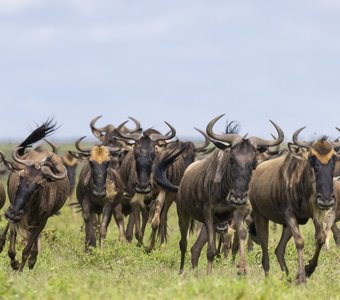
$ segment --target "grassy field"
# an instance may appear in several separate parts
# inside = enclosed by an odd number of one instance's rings
[[[248,256],[248,273],[246,277],[238,277],[236,265],[229,256],[227,259],[217,259],[214,263],[212,276],[206,276],[206,259],[204,247],[198,269],[192,272],[190,265],[190,250],[188,252],[185,273],[178,275],[180,253],[178,245],[179,237],[175,207],[171,208],[169,219],[169,240],[166,246],[149,254],[145,253],[143,248],[137,248],[135,240],[132,244],[117,242],[118,232],[114,221],[110,225],[104,250],[95,249],[90,253],[84,253],[84,237],[81,214],[73,215],[70,207],[65,204],[60,216],[51,217],[42,235],[41,248],[35,268],[31,272],[26,268],[23,273],[12,271],[7,254],[8,242],[0,256],[0,299],[340,299],[340,251],[335,246],[334,240],[331,240],[331,248],[329,252],[322,251],[318,267],[305,286],[297,286],[295,281],[297,258],[294,242],[290,241],[286,255],[287,263],[292,275],[282,280],[282,275],[273,252],[279,238],[280,230],[270,233],[271,275],[264,279],[261,263],[261,250],[257,244]],[[305,239],[305,261],[312,256],[314,246],[312,225],[310,222],[302,228]],[[8,202],[1,212],[0,232],[7,224],[3,215]],[[150,231],[148,227],[144,241],[147,245]],[[17,256],[21,257],[22,246],[19,242]],[[189,250],[194,241],[194,237],[189,238]],[[1,180],[5,183],[5,177]]]

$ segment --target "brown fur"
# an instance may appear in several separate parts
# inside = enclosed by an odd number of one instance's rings
[[[39,249],[39,236],[46,224],[49,217],[57,213],[62,207],[66,201],[69,189],[69,184],[67,176],[62,179],[53,179],[52,181],[41,172],[40,165],[45,161],[44,165],[49,167],[54,174],[66,172],[60,157],[48,151],[39,149],[38,151],[32,150],[21,157],[36,162],[33,166],[25,166],[17,164],[22,170],[18,172],[11,172],[8,179],[8,193],[11,206],[5,213],[13,214],[12,205],[15,205],[17,193],[20,181],[20,177],[25,178],[27,185],[35,182],[39,184],[27,200],[21,219],[15,224],[10,226],[10,247],[8,253],[11,260],[11,265],[13,269],[22,271],[27,260],[30,270],[34,267],[37,257]],[[16,233],[22,234],[23,238],[27,240],[27,244],[22,253],[22,259],[21,266],[15,258],[16,254],[15,249]],[[31,171],[32,168],[36,168],[34,172]],[[33,178],[31,174],[35,174]]]
[[[4,187],[2,183],[0,181],[0,209],[4,206],[6,198],[6,195]]]
[[[108,148],[104,146],[94,146],[91,151],[90,161],[91,160],[93,160],[100,164],[104,162],[105,161],[109,161],[110,159],[110,154]]]
[[[263,257],[262,262],[265,274],[268,274],[269,268],[268,243],[268,220],[284,225],[284,228],[289,228],[285,232],[288,238],[284,238],[284,232],[276,252],[282,271],[288,272],[283,255],[284,251],[282,247],[286,240],[293,234],[298,252],[300,266],[303,262],[302,253],[304,242],[296,224],[305,224],[309,218],[313,218],[315,225],[317,244],[314,256],[310,263],[306,268],[306,273],[299,267],[299,282],[304,282],[306,274],[308,276],[313,273],[317,263],[320,248],[324,241],[325,234],[322,230],[324,223],[331,219],[325,210],[320,210],[316,202],[316,179],[314,171],[309,162],[301,152],[301,157],[296,156],[299,154],[289,152],[289,153],[281,157],[268,161],[264,162],[257,167],[252,178],[249,189],[249,198],[252,204],[256,229],[262,248]],[[334,156],[333,149],[329,149],[329,142],[322,140],[315,142],[311,149],[310,154],[322,159],[321,163],[327,159],[327,163]],[[333,156],[327,158],[331,152]],[[289,229],[293,232],[289,233]]]

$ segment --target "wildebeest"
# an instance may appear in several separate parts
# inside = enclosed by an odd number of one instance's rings
[[[113,214],[119,230],[119,240],[125,240],[124,223],[121,204],[124,190],[124,187],[119,175],[115,169],[116,162],[112,162],[113,158],[120,149],[110,147],[102,145],[96,145],[92,147],[85,148],[80,146],[80,142],[85,136],[76,141],[76,147],[81,153],[70,152],[73,155],[80,158],[87,158],[81,170],[76,191],[78,201],[81,206],[84,220],[86,233],[85,244],[86,249],[90,246],[96,246],[96,241],[94,225],[96,224],[95,217],[97,214],[99,219],[101,218],[99,233],[99,237],[100,247],[102,248],[103,244],[112,215]]]
[[[268,275],[269,269],[268,240],[268,220],[282,224],[284,228],[280,243],[276,249],[276,254],[282,270],[288,274],[288,269],[284,260],[282,250],[282,244],[289,240],[291,234],[293,235],[298,254],[298,283],[306,282],[306,277],[312,274],[316,267],[320,250],[325,241],[325,234],[322,228],[322,224],[325,219],[325,212],[334,206],[335,200],[333,188],[333,176],[334,168],[337,157],[334,147],[338,145],[323,138],[313,142],[298,141],[298,135],[305,127],[295,131],[293,138],[293,144],[288,144],[289,152],[283,156],[260,164],[254,173],[249,188],[249,198],[252,205],[257,236],[262,248],[262,265],[266,275]],[[308,265],[304,268],[303,254],[304,240],[299,230],[299,224],[305,224],[309,218],[313,218],[315,228],[316,246],[315,253]]]
[[[29,270],[33,268],[36,262],[38,251],[39,236],[46,224],[49,217],[56,214],[61,208],[66,201],[69,185],[66,171],[59,156],[49,151],[39,148],[30,150],[25,153],[25,150],[32,144],[40,140],[49,134],[56,130],[56,124],[51,119],[41,125],[28,136],[12,153],[12,157],[16,163],[7,162],[11,172],[8,179],[8,193],[10,202],[10,206],[6,211],[5,215],[10,225],[10,243],[8,254],[11,260],[11,265],[13,269],[22,271],[28,259]],[[21,265],[15,257],[16,253],[15,248],[17,233],[20,233],[28,240],[22,252],[22,260]]]
[[[147,129],[141,133],[129,134],[124,133],[120,130],[125,124],[127,122],[123,122],[117,129],[121,137],[125,139],[129,139],[134,142],[133,148],[127,153],[122,162],[119,172],[124,183],[127,194],[131,197],[132,211],[129,221],[128,228],[130,228],[129,224],[134,224],[135,228],[135,234],[139,245],[143,245],[143,236],[148,216],[148,210],[144,205],[149,205],[155,196],[153,187],[152,174],[152,170],[155,158],[162,149],[168,145],[165,141],[171,139],[176,136],[176,131],[170,124],[166,123],[172,131],[169,134],[165,135],[160,134],[157,130],[151,129]],[[142,229],[140,226],[140,214],[141,210],[143,218]],[[127,240],[131,239],[130,234],[127,234]]]
[[[127,190],[130,195],[134,195],[132,202],[139,197],[139,203],[145,202],[152,206],[151,213],[151,222],[152,232],[149,245],[145,250],[150,251],[154,248],[156,233],[159,228],[161,243],[166,242],[167,232],[167,214],[170,207],[176,197],[176,193],[166,191],[154,184],[153,177],[153,169],[157,163],[163,156],[174,148],[177,143],[183,146],[182,156],[169,168],[168,173],[171,182],[175,184],[179,184],[185,169],[195,158],[197,152],[205,151],[210,142],[203,132],[205,139],[204,145],[195,145],[191,142],[187,142],[177,141],[172,143],[165,140],[171,140],[176,134],[176,130],[169,124],[167,123],[171,130],[168,134],[163,135],[153,129],[149,129],[134,137],[128,134],[125,134],[120,131],[121,126],[117,128],[119,135],[125,139],[132,139],[134,142],[134,147],[126,156],[121,166],[121,175],[127,186]],[[147,209],[143,209],[143,219],[142,228],[138,229],[138,207],[134,207],[135,214],[131,217],[135,218],[136,234],[137,239],[141,245],[146,222],[148,216]],[[139,204],[133,203],[134,206]],[[202,133],[198,128],[197,130]]]
[[[256,155],[258,147],[263,149],[280,144],[285,136],[282,131],[276,124],[272,122],[278,133],[278,138],[271,141],[254,137],[246,138],[234,133],[228,133],[220,135],[213,132],[213,125],[224,115],[220,115],[208,123],[206,131],[209,137],[218,142],[214,144],[222,149],[211,154],[203,160],[192,163],[186,170],[179,187],[170,184],[165,176],[164,169],[173,160],[170,155],[168,162],[161,163],[156,177],[159,184],[167,189],[178,191],[176,202],[181,239],[179,243],[181,252],[180,273],[183,270],[187,245],[187,236],[191,218],[204,223],[200,235],[191,250],[193,267],[197,266],[199,255],[203,244],[208,240],[207,256],[208,262],[208,274],[211,273],[213,260],[216,253],[215,234],[217,226],[235,217],[238,233],[241,240],[240,245],[241,260],[240,265],[240,272],[246,272],[244,245],[246,234],[243,224],[244,219],[248,212],[242,212],[240,208],[247,203],[247,194],[248,186],[252,173],[256,166]],[[237,216],[233,215],[237,210]]]

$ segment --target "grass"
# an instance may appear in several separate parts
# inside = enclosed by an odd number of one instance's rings
[[[175,207],[171,208],[169,219],[169,240],[166,246],[148,254],[141,248],[136,247],[136,241],[130,244],[118,242],[118,231],[114,222],[111,222],[104,250],[95,249],[90,253],[84,253],[84,233],[82,227],[82,218],[80,214],[73,216],[70,206],[64,205],[60,216],[51,217],[42,235],[41,242],[42,247],[34,270],[30,271],[26,268],[23,273],[12,271],[7,254],[8,242],[0,256],[0,299],[340,299],[340,253],[332,239],[330,252],[322,251],[317,269],[305,286],[297,285],[295,279],[297,264],[297,256],[294,243],[289,241],[286,255],[287,263],[291,273],[289,277],[281,280],[282,275],[273,252],[280,236],[280,229],[270,233],[271,274],[268,278],[264,277],[261,264],[261,250],[257,244],[248,255],[248,273],[246,277],[238,277],[236,267],[231,258],[215,260],[211,277],[206,275],[206,264],[205,248],[203,249],[198,269],[192,272],[190,265],[190,250],[187,256],[184,274],[178,275],[180,253],[178,245],[179,237]],[[301,228],[305,239],[305,262],[312,256],[314,242],[313,225],[309,223]],[[6,222],[3,216],[5,208],[1,210],[0,232],[5,227]],[[150,232],[148,227],[144,241],[147,245]],[[22,244],[19,244],[17,255],[21,257]],[[188,251],[194,241],[194,237],[190,237]]]

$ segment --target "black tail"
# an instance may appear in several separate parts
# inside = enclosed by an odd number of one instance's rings
[[[158,185],[159,185],[166,190],[173,192],[177,192],[178,190],[178,186],[173,185],[169,180],[166,175],[167,168],[172,164],[174,163],[177,158],[181,155],[186,148],[187,145],[182,143],[178,143],[180,144],[173,150],[167,154],[158,162],[156,162],[154,170],[154,178]]]
[[[23,148],[21,149],[20,149],[18,153],[19,155],[23,155],[25,151],[26,148],[46,137],[58,129],[57,124],[53,119],[47,120],[47,121],[33,131],[33,132],[18,146]]]

